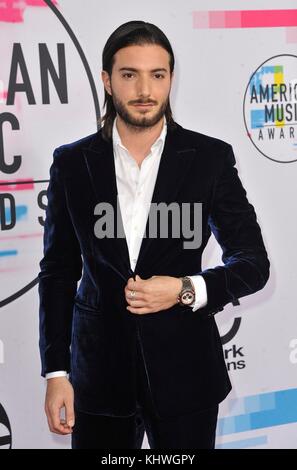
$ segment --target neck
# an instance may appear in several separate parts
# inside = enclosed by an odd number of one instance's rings
[[[160,135],[163,127],[164,121],[164,116],[153,126],[149,128],[137,129],[127,125],[118,114],[116,124],[119,135],[123,144],[129,151],[133,155],[137,156],[137,159],[145,158],[145,157],[149,152],[152,145]]]

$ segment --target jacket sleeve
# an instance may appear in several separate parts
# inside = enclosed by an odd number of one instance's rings
[[[238,172],[234,165],[236,163],[232,147],[228,145],[221,171],[217,178],[213,202],[209,218],[209,225],[222,250],[222,260],[224,265],[204,270],[198,274],[203,276],[207,287],[208,307],[213,315],[223,309],[226,304],[231,302],[235,305],[239,303],[238,298],[254,293],[263,288],[269,277],[270,264],[264,244],[261,232],[253,206],[248,201],[245,190],[238,175]]]
[[[81,278],[82,268],[82,261],[80,248],[66,203],[66,196],[61,173],[61,157],[63,153],[62,146],[54,151],[52,164],[50,168],[50,179],[47,191],[48,204],[46,210],[46,216],[44,230],[44,240],[43,257],[39,263],[40,269],[38,276],[39,282],[38,286],[39,298],[39,329],[40,333],[39,344],[42,368],[41,375],[54,371],[61,370],[70,371],[70,349],[73,305],[77,287],[77,281]]]

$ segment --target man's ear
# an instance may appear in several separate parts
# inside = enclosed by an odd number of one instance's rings
[[[107,71],[103,70],[101,72],[101,76],[104,86],[105,89],[109,95],[112,95],[110,81],[110,77]]]

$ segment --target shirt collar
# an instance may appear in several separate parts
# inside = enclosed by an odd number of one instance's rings
[[[163,146],[165,141],[167,130],[167,121],[165,116],[164,114],[164,118],[162,130],[159,136],[156,140],[152,145],[151,149],[154,149],[157,145],[162,144]],[[115,117],[113,124],[112,136],[113,144],[114,147],[118,145],[127,150],[123,145],[121,141],[121,139],[116,126],[117,117]]]

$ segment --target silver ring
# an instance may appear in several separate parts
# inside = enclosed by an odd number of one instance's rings
[[[135,291],[133,290],[134,291],[130,291],[130,297],[134,297],[135,295]]]

